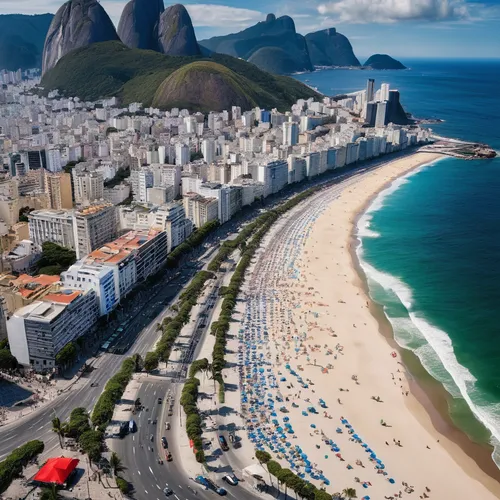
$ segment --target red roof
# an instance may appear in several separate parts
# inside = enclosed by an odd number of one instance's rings
[[[34,478],[34,480],[43,483],[54,483],[62,485],[65,483],[70,475],[78,465],[79,460],[65,457],[58,458],[49,458],[47,461],[39,471]]]

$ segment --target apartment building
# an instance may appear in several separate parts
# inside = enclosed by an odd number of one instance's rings
[[[94,290],[80,291],[64,289],[58,292],[48,294],[40,301],[36,301],[17,310],[7,322],[7,332],[11,351],[21,365],[28,366],[38,372],[51,372],[55,367],[57,354],[70,342],[90,332],[96,323],[98,316],[98,307]]]

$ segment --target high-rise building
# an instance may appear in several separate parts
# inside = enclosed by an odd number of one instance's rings
[[[78,259],[82,258],[101,246],[115,238],[117,233],[117,221],[116,210],[114,206],[109,204],[91,206],[80,210],[75,210],[73,214],[74,223],[75,245],[75,249]]]
[[[375,102],[368,102],[366,105],[366,116],[365,121],[369,126],[374,127],[375,125],[376,118],[377,112],[377,103]]]
[[[377,103],[377,108],[375,124],[376,127],[384,127],[387,123],[387,101],[383,101],[385,102],[381,102]]]
[[[380,97],[380,101],[388,101],[389,99],[389,95],[390,85],[387,83],[383,83],[381,86]]]
[[[76,204],[81,205],[88,205],[95,201],[99,201],[104,199],[104,182],[102,174],[98,172],[81,171],[79,172],[73,169],[72,176],[73,176],[75,199]]]
[[[184,144],[178,143],[177,142],[176,149],[176,165],[181,166],[185,165],[189,163],[190,157],[190,151],[188,146]]]
[[[199,228],[210,221],[218,219],[218,200],[214,198],[207,198],[195,193],[187,193],[183,198],[183,203],[186,215],[187,218],[192,221],[195,227]]]
[[[98,319],[98,308],[95,291],[91,290],[86,292],[63,289],[59,292],[47,294],[41,301],[36,301],[17,310],[7,322],[7,328],[10,350],[21,365],[30,366],[37,372],[50,372],[56,367],[56,357],[63,347],[91,331]]]
[[[210,164],[214,162],[216,157],[216,153],[217,149],[215,139],[213,138],[207,138],[202,141],[201,149],[203,157],[206,163]]]
[[[58,172],[60,173],[50,173],[45,170],[45,180],[44,178],[45,191],[48,196],[50,208],[58,210],[63,209],[71,209],[73,206],[71,182],[71,175],[68,173]]]
[[[48,149],[46,153],[47,163],[47,167],[48,171],[53,172],[58,172],[62,170],[61,151],[58,149]]]
[[[284,122],[283,125],[283,144],[287,146],[295,146],[298,142],[299,132],[299,128],[297,123],[293,122]]]
[[[374,90],[375,80],[373,79],[368,79],[367,83],[366,96],[366,102],[369,102],[373,101],[374,97]]]

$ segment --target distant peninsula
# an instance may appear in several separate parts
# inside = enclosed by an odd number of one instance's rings
[[[365,62],[364,66],[369,67],[376,70],[399,70],[408,69],[401,62],[397,60],[386,54],[374,54]]]

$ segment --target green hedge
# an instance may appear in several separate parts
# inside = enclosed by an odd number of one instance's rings
[[[198,388],[200,381],[194,377],[190,377],[185,383],[181,394],[180,403],[183,408],[186,415],[186,431],[189,439],[193,441],[193,445],[196,455],[196,460],[200,463],[205,463],[205,458],[202,440],[202,421],[197,406]]]
[[[112,377],[108,381],[103,392],[99,398],[94,408],[91,419],[93,424],[104,430],[112,418],[115,406],[121,398],[126,387],[132,378],[136,365],[134,358],[130,357],[123,362],[119,371]]]
[[[130,488],[128,481],[127,481],[121,477],[117,476],[115,478],[117,486],[121,493],[126,494],[129,492]]]
[[[0,493],[4,492],[10,485],[13,480],[21,475],[24,467],[34,458],[44,451],[44,443],[38,440],[34,440],[28,442],[20,447],[13,450],[0,464]]]

